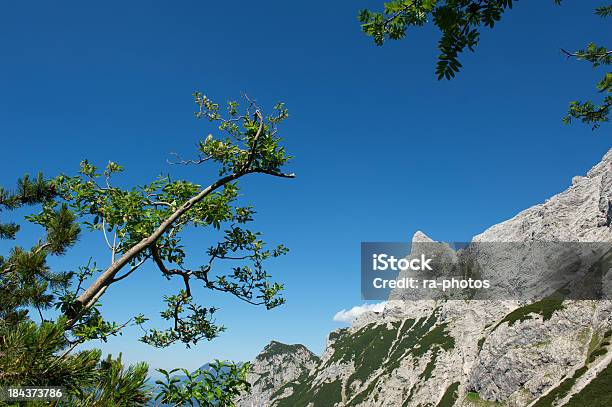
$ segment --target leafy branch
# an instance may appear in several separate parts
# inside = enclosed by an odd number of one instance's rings
[[[588,101],[571,101],[567,115],[563,119],[564,123],[569,124],[574,119],[578,119],[583,123],[591,125],[593,129],[598,128],[602,122],[607,122],[609,118],[609,114],[612,103],[612,72],[606,72],[601,80],[597,83],[596,88],[598,92],[605,95],[602,101],[598,104]],[[580,61],[590,62],[593,68],[597,68],[601,66],[609,66],[612,62],[612,51],[603,46],[599,46],[594,43],[589,43],[586,48],[573,52],[568,51],[564,49],[560,50],[569,58],[573,58]],[[601,12],[596,14],[606,17],[610,14],[605,12]]]
[[[466,48],[473,52],[479,41],[481,26],[492,28],[500,20],[504,10],[513,8],[513,0],[479,0],[475,1],[459,0],[394,0],[384,4],[384,9],[381,13],[363,9],[359,14],[362,31],[373,39],[377,46],[383,45],[386,39],[396,40],[403,39],[406,35],[407,29],[412,26],[417,27],[422,26],[429,21],[433,21],[441,32],[441,36],[437,46],[440,51],[435,72],[439,79],[453,79],[462,66],[458,59],[460,55]]]

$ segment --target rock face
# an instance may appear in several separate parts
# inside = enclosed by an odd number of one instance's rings
[[[572,185],[565,191],[551,198],[542,204],[534,206],[521,212],[513,218],[492,227],[472,239],[476,241],[530,241],[528,240],[579,242],[608,242],[612,239],[610,226],[612,222],[612,148],[603,158],[601,162],[592,168],[585,177],[579,176],[573,178]]]
[[[355,320],[351,326],[331,332],[323,355],[319,360],[302,346],[276,354],[272,349],[285,346],[273,342],[257,357],[249,380],[254,384],[252,395],[239,400],[238,406],[316,407],[381,406],[557,406],[612,405],[612,348],[612,301],[571,301],[548,298],[532,303],[516,301],[399,301],[392,296],[382,313],[368,313]],[[564,241],[571,242],[612,242],[612,149],[585,177],[575,177],[569,189],[534,207],[530,208],[474,237],[473,242]],[[418,231],[413,241],[428,242],[430,238]]]

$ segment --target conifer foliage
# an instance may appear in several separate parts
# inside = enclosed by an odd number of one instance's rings
[[[56,305],[58,299],[54,292],[69,289],[73,275],[69,272],[54,272],[47,266],[47,257],[63,255],[76,241],[81,231],[75,217],[65,204],[52,209],[49,205],[57,196],[56,185],[39,174],[36,178],[24,177],[18,181],[15,193],[0,187],[0,208],[4,213],[27,206],[41,206],[47,208],[43,216],[29,218],[43,227],[45,236],[29,249],[14,245],[7,257],[0,257],[0,386],[62,386],[66,388],[69,397],[63,402],[68,405],[99,405],[120,395],[121,403],[111,403],[103,405],[139,405],[136,401],[146,402],[150,397],[144,383],[148,368],[144,363],[124,370],[120,359],[109,358],[101,363],[99,350],[74,351],[75,345],[81,341],[71,341],[66,333],[66,318],[62,317],[52,320],[46,319],[42,314]],[[13,222],[0,223],[0,238],[14,240],[21,226]],[[111,385],[93,392],[100,383],[108,383]],[[33,312],[38,317],[36,322],[29,316]],[[119,375],[124,381],[113,380]],[[84,396],[88,401],[84,404]],[[133,403],[122,402],[129,400]]]

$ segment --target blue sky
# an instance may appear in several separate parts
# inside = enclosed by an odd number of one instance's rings
[[[434,76],[436,31],[430,27],[410,32],[407,39],[378,48],[360,32],[355,13],[362,7],[378,7],[378,1],[246,2],[131,2],[78,3],[16,2],[3,4],[0,16],[0,132],[2,151],[0,185],[10,186],[23,172],[74,173],[83,158],[102,165],[111,159],[127,167],[120,182],[125,185],[141,184],[165,172],[204,184],[212,180],[206,169],[169,167],[165,161],[173,151],[188,157],[198,140],[215,129],[193,118],[192,91],[199,90],[222,103],[245,92],[268,108],[280,99],[290,108],[290,118],[280,127],[289,152],[296,157],[289,167],[299,175],[294,181],[253,177],[242,183],[244,195],[258,210],[257,226],[271,243],[285,242],[291,254],[270,264],[270,272],[286,285],[287,304],[271,312],[198,289],[196,294],[201,304],[219,306],[218,320],[229,328],[220,338],[188,350],[179,345],[160,351],[138,342],[135,328],[101,346],[105,352],[123,352],[125,361],[147,360],[154,367],[196,367],[214,358],[250,360],[271,340],[304,344],[320,354],[327,332],[342,325],[331,320],[338,310],[360,304],[359,253],[360,241],[407,241],[417,229],[438,240],[462,241],[567,187],[572,176],[586,172],[611,146],[608,126],[595,132],[579,124],[564,127],[560,120],[569,100],[591,96],[598,74],[585,64],[564,59],[558,48],[576,49],[591,40],[609,40],[611,27],[591,13],[598,2],[567,1],[559,8],[552,1],[518,2],[493,31],[485,30],[475,55],[463,55],[463,72],[452,82],[438,82]],[[161,296],[174,292],[151,264],[109,291],[103,300],[106,316],[120,321],[141,311],[153,318],[162,308]],[[101,266],[109,260],[101,236],[86,236],[68,257],[52,260],[56,267],[73,268],[93,255]],[[208,231],[189,235],[189,247],[196,252],[209,240]],[[28,227],[20,237],[27,243],[37,236]]]

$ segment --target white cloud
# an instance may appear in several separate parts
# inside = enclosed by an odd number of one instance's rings
[[[333,320],[339,322],[351,323],[356,318],[367,312],[373,311],[376,312],[382,312],[386,304],[386,300],[385,302],[376,303],[372,304],[364,304],[360,306],[354,306],[349,310],[343,309],[334,315]]]

